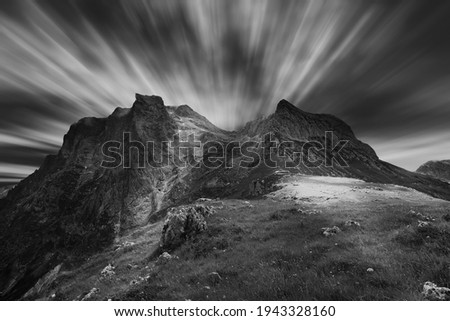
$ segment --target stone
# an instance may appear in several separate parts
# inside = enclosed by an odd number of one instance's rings
[[[368,268],[366,271],[369,273],[373,273],[374,271],[374,269],[372,268]]]
[[[115,274],[115,268],[110,262],[101,272],[101,277],[104,278],[112,278]]]
[[[157,265],[161,265],[165,264],[170,261],[174,259],[178,259],[178,257],[170,254],[167,252],[163,252],[158,258],[156,262]]]
[[[323,235],[325,235],[327,237],[335,235],[341,232],[341,229],[339,227],[335,226],[331,227],[325,227],[321,229],[323,231]]]
[[[179,246],[187,239],[207,229],[206,218],[213,213],[213,209],[211,207],[203,205],[191,205],[189,206],[183,206],[170,209],[166,220],[164,224],[160,244],[163,249],[172,250]]]
[[[135,279],[130,282],[130,286],[138,285],[139,284],[143,282],[144,280],[144,278],[142,277],[137,278],[139,279]]]
[[[428,281],[424,283],[423,288],[422,294],[426,300],[435,301],[450,301],[450,289],[445,287],[439,287],[434,283]]]
[[[418,223],[418,228],[424,228],[432,225],[431,224],[430,222],[424,221],[419,220]]]
[[[432,217],[428,215],[425,215],[419,212],[415,212],[414,210],[410,210],[409,213],[411,215],[422,221],[426,221],[431,222],[436,220]]]
[[[126,248],[128,247],[131,247],[135,245],[135,243],[130,241],[126,241],[121,245]]]
[[[360,223],[352,220],[347,220],[344,224],[345,226],[350,227],[360,227]]]

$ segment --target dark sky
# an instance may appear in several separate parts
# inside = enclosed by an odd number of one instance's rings
[[[0,183],[15,181],[27,175],[39,166],[44,156],[57,150],[70,124],[85,116],[108,116],[117,106],[130,107],[136,93],[160,95],[168,105],[188,104],[222,128],[234,129],[259,116],[273,113],[278,101],[285,98],[305,111],[334,114],[350,124],[360,139],[372,145],[381,158],[411,170],[427,160],[450,158],[450,1],[342,0],[268,0],[182,0],[117,1],[111,0],[33,1],[1,0],[0,5],[0,109]]]

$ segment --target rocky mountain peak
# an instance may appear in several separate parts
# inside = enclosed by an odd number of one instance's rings
[[[168,118],[168,113],[165,106],[162,98],[158,96],[148,96],[144,95],[136,94],[136,100],[131,108],[134,113],[139,114],[148,114],[146,115],[152,114],[153,116],[162,115]]]
[[[178,116],[185,117],[199,116],[199,114],[194,111],[190,106],[186,105],[181,105],[176,108],[175,112]]]
[[[136,100],[135,104],[138,103],[142,103],[148,105],[164,105],[164,103],[163,99],[159,96],[152,95],[150,96],[146,95],[142,95],[137,93],[135,95]]]
[[[294,112],[302,112],[302,110],[301,110],[286,100],[284,99],[283,99],[278,102],[275,114]]]

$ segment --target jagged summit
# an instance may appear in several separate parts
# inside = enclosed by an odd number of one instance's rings
[[[148,96],[136,94],[136,100],[131,108],[134,113],[141,114],[153,114],[154,117],[168,118],[168,112],[165,106],[162,98],[158,96]]]
[[[305,112],[303,111],[292,104],[288,101],[284,99],[283,99],[278,102],[275,114],[277,114],[285,112]]]
[[[142,103],[150,105],[163,105],[164,107],[164,103],[163,99],[159,96],[153,95],[150,96],[146,95],[142,95],[138,93],[135,94],[136,102],[138,103]]]

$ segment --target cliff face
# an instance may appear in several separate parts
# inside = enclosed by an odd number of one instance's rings
[[[354,177],[371,181],[409,186],[441,198],[450,199],[449,184],[418,174],[414,174],[379,160],[372,148],[358,140],[349,126],[334,116],[306,113],[286,101],[279,102],[275,113],[267,118],[251,122],[239,131],[229,132],[219,129],[188,106],[166,107],[161,97],[137,95],[132,108],[117,108],[108,118],[85,118],[71,126],[57,155],[48,156],[39,169],[12,189],[5,198],[0,199],[0,251],[2,259],[0,263],[0,297],[4,299],[17,299],[33,286],[40,277],[62,262],[75,261],[112,244],[119,235],[135,227],[162,218],[167,207],[189,202],[200,196],[223,197],[232,196],[249,197],[248,187],[254,180],[272,177],[284,165],[269,166],[263,162],[244,167],[237,166],[246,157],[241,153],[226,149],[227,160],[218,166],[179,166],[173,163],[148,166],[147,159],[158,160],[174,156],[173,151],[163,148],[163,142],[175,142],[174,138],[194,134],[196,140],[221,142],[225,145],[230,142],[263,141],[269,132],[277,142],[290,141],[294,144],[281,149],[293,160],[304,155],[304,145],[311,141],[334,146],[340,140],[348,141],[340,153],[347,165],[313,166],[302,163],[288,171],[307,174]],[[179,158],[184,161],[191,161],[195,156],[204,157],[214,155],[212,151],[192,155],[181,148]],[[109,142],[122,142],[123,152],[118,146],[109,148],[116,153],[105,155],[104,144]],[[310,156],[317,161],[325,158],[325,151],[315,148]],[[150,143],[155,147],[139,157],[136,150]],[[273,157],[260,147],[255,150],[262,159]],[[132,148],[123,147],[125,136]],[[111,155],[121,155],[118,163]],[[106,159],[110,167],[101,166]],[[333,138],[324,134],[331,131]]]
[[[431,176],[444,181],[450,182],[450,160],[442,160],[440,161],[429,161],[419,167],[416,171],[416,172]]]

